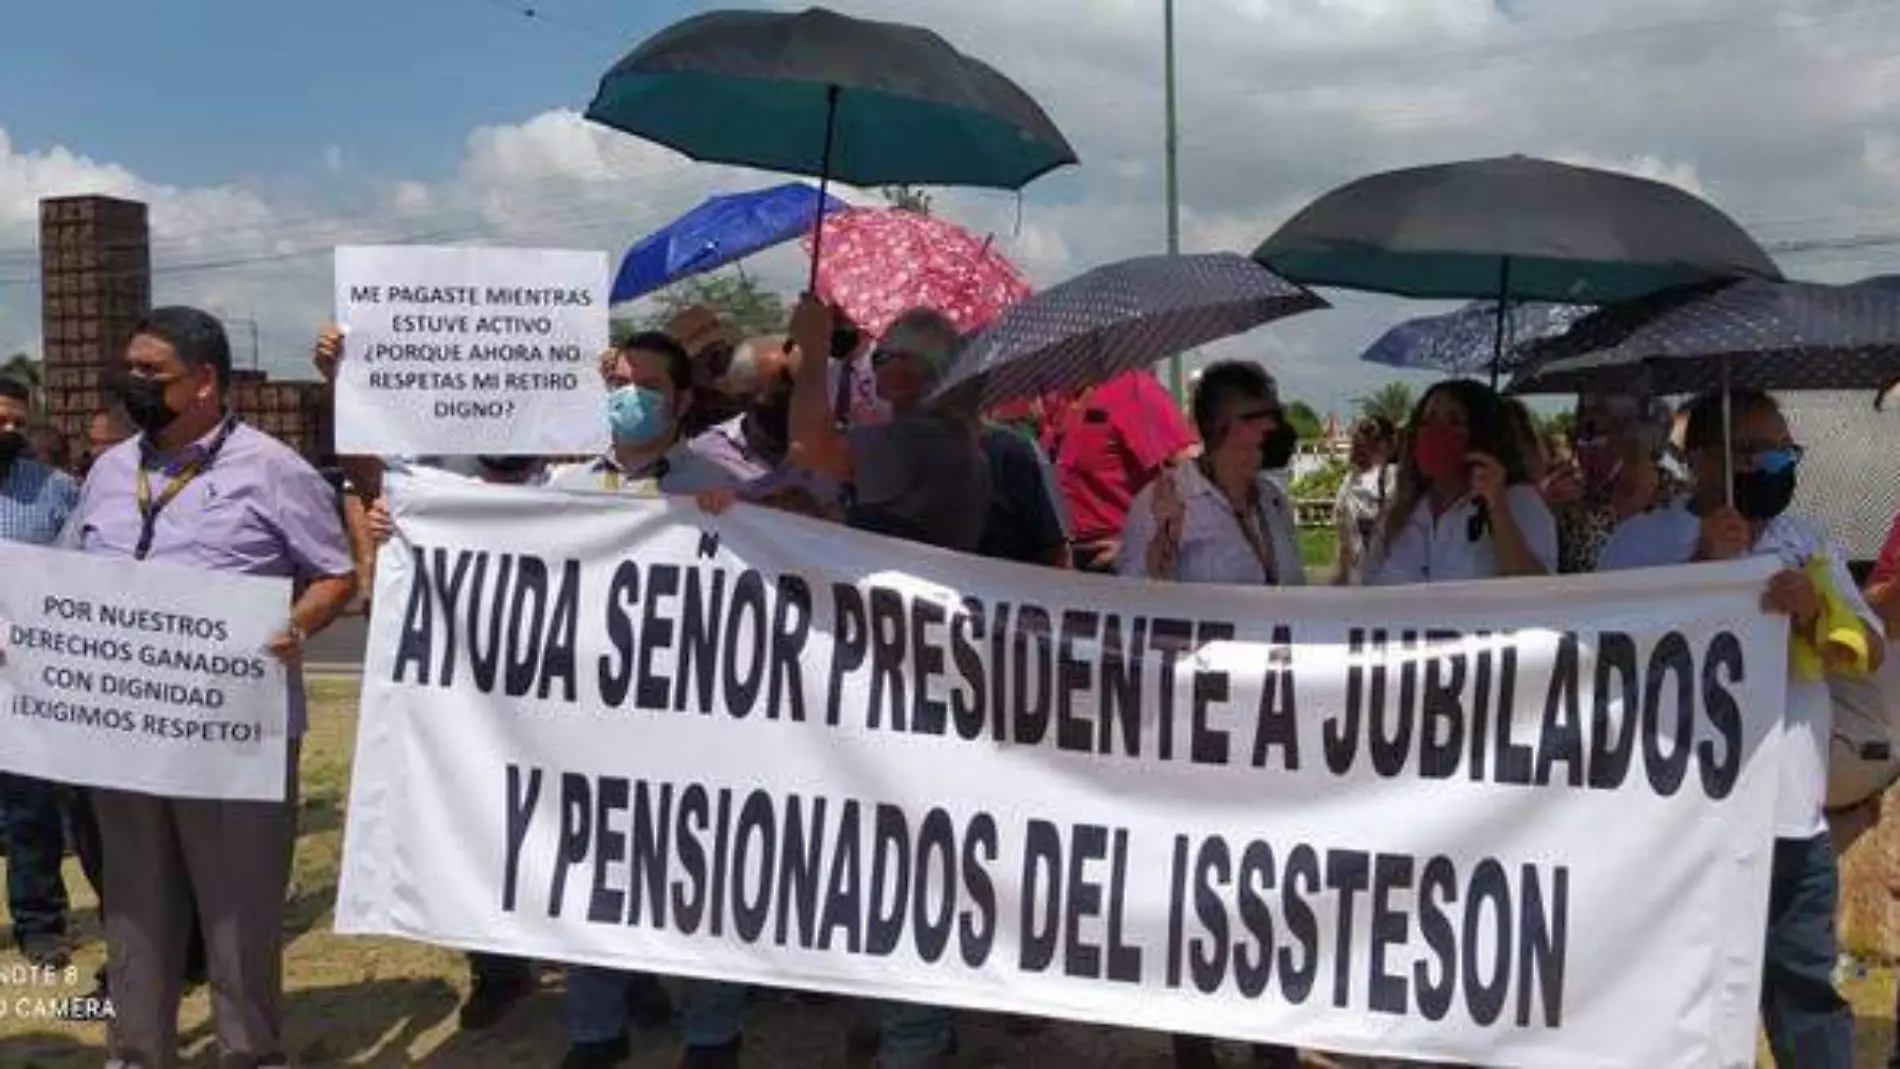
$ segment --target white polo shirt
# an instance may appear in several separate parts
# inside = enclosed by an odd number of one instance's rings
[[[1825,679],[1802,681],[1790,668],[1788,702],[1782,719],[1784,743],[1774,831],[1779,839],[1809,839],[1828,831],[1824,813],[1832,721],[1831,693]],[[1617,527],[1599,554],[1597,569],[1603,571],[1683,565],[1693,560],[1700,529],[1699,519],[1683,500],[1670,507],[1634,515]],[[1836,589],[1876,636],[1882,633],[1882,623],[1866,604],[1847,569],[1845,552],[1807,521],[1783,515],[1766,523],[1750,555],[1776,557],[1785,567],[1802,568],[1814,555],[1827,554]]]
[[[1420,500],[1397,538],[1388,546],[1383,531],[1375,534],[1364,568],[1367,586],[1408,585],[1493,579],[1501,574],[1489,525],[1473,540],[1470,532],[1475,503],[1469,496],[1458,501],[1442,515],[1434,518],[1429,500]],[[1558,540],[1556,520],[1535,488],[1526,484],[1507,488],[1506,503],[1533,556],[1553,574],[1557,571]]]

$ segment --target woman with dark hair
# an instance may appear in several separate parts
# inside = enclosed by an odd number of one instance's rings
[[[1134,498],[1128,510],[1117,567],[1121,575],[1164,581],[1250,585],[1304,585],[1304,575],[1297,545],[1295,520],[1287,498],[1263,472],[1263,456],[1283,467],[1297,437],[1286,420],[1273,378],[1256,363],[1226,362],[1207,367],[1195,386],[1190,409],[1204,448],[1197,459],[1170,463]],[[1214,1069],[1219,1063],[1209,1038],[1178,1034],[1173,1040],[1176,1069]],[[1296,1069],[1297,1053],[1287,1046],[1256,1044],[1253,1064],[1264,1069]]]
[[[1402,454],[1394,497],[1368,556],[1365,573],[1369,585],[1396,585],[1553,574],[1558,559],[1556,523],[1530,478],[1519,430],[1495,391],[1471,380],[1451,380],[1434,385],[1419,401],[1408,423],[1410,448]]]

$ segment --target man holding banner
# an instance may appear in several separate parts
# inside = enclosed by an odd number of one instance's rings
[[[195,308],[157,308],[135,329],[126,353],[128,413],[143,434],[98,458],[64,538],[82,553],[269,577],[290,577],[302,587],[281,632],[268,643],[268,652],[289,667],[288,776],[282,801],[170,798],[124,790],[100,790],[95,802],[108,862],[105,894],[113,904],[106,931],[116,1018],[110,1033],[111,1067],[158,1069],[174,1064],[190,900],[202,911],[222,1065],[247,1069],[287,1065],[282,1024],[282,913],[295,837],[298,739],[303,729],[305,695],[296,669],[305,640],[335,620],[355,590],[353,563],[338,516],[336,497],[325,479],[285,445],[241,423],[224,405],[233,370],[227,334],[219,320]]]
[[[1621,524],[1601,550],[1599,571],[1754,557],[1777,557],[1785,567],[1768,589],[1763,607],[1790,616],[1797,649],[1781,728],[1786,734],[1776,812],[1761,1015],[1778,1065],[1803,1069],[1853,1069],[1853,1011],[1832,984],[1838,949],[1835,922],[1839,888],[1838,865],[1824,813],[1832,707],[1821,664],[1801,672],[1802,647],[1820,651],[1829,671],[1853,661],[1851,674],[1865,675],[1878,667],[1884,654],[1884,627],[1852,583],[1842,550],[1816,528],[1785,513],[1793,497],[1800,452],[1774,399],[1756,391],[1736,390],[1726,401],[1718,393],[1701,397],[1687,410],[1686,445],[1695,481],[1695,495],[1672,508],[1640,513]]]

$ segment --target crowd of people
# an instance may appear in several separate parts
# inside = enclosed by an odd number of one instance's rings
[[[1307,583],[1291,496],[1279,478],[1298,444],[1271,373],[1255,362],[1218,362],[1199,375],[1186,415],[1148,372],[1133,372],[1076,393],[985,413],[964,402],[926,404],[960,340],[952,323],[931,309],[912,309],[877,338],[864,337],[832,307],[804,298],[782,336],[740,338],[705,308],[617,344],[600,360],[611,446],[596,457],[345,457],[343,497],[292,451],[244,425],[223,404],[231,373],[229,343],[216,319],[188,308],[155,310],[127,345],[125,411],[96,419],[91,449],[73,467],[34,442],[27,390],[0,384],[0,538],[298,580],[296,607],[271,650],[293,665],[305,640],[372,588],[376,545],[398,534],[384,491],[386,474],[645,497],[683,494],[714,514],[739,505],[784,509],[875,534],[992,558],[1162,582],[1281,586]],[[1654,397],[1581,397],[1572,441],[1544,441],[1523,406],[1474,381],[1448,380],[1428,389],[1402,424],[1366,418],[1352,430],[1351,469],[1335,505],[1340,554],[1325,579],[1339,585],[1415,585],[1770,557],[1782,564],[1762,603],[1811,632],[1822,600],[1804,565],[1825,554],[1876,659],[1900,618],[1900,528],[1863,586],[1815,524],[1788,512],[1803,456],[1772,396],[1741,390],[1671,409]],[[174,1064],[179,993],[196,976],[208,977],[224,1066],[284,1066],[281,914],[295,836],[296,746],[289,791],[281,803],[188,801],[4,778],[14,939],[35,964],[65,962],[65,897],[57,872],[68,823],[106,919],[112,1064],[153,1069]],[[1834,985],[1837,864],[1825,812],[1831,699],[1825,683],[1791,678],[1783,725],[1792,740],[1778,797],[1762,1015],[1780,1066],[1852,1069],[1853,1018]],[[641,1032],[677,1024],[683,1069],[738,1066],[748,992],[742,986],[574,966],[566,969],[567,1068],[619,1065]],[[847,1062],[899,1069],[942,1065],[958,1043],[954,1013],[892,1001],[854,1039]],[[461,1027],[488,1029],[534,988],[535,963],[472,953]],[[1217,1066],[1214,1043],[1184,1034],[1172,1047],[1180,1069]],[[313,357],[327,380],[350,355],[345,335],[326,328]],[[1255,1045],[1255,1066],[1296,1067],[1293,1049]],[[860,369],[874,381],[877,405],[858,405],[851,384]],[[291,733],[302,732],[302,687],[292,689]]]

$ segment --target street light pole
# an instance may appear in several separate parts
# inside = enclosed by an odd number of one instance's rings
[[[1165,186],[1167,218],[1167,248],[1170,255],[1179,253],[1179,207],[1177,161],[1176,74],[1175,68],[1174,0],[1164,0]],[[1176,354],[1170,358],[1170,387],[1178,403],[1185,403],[1184,365],[1182,355]]]

